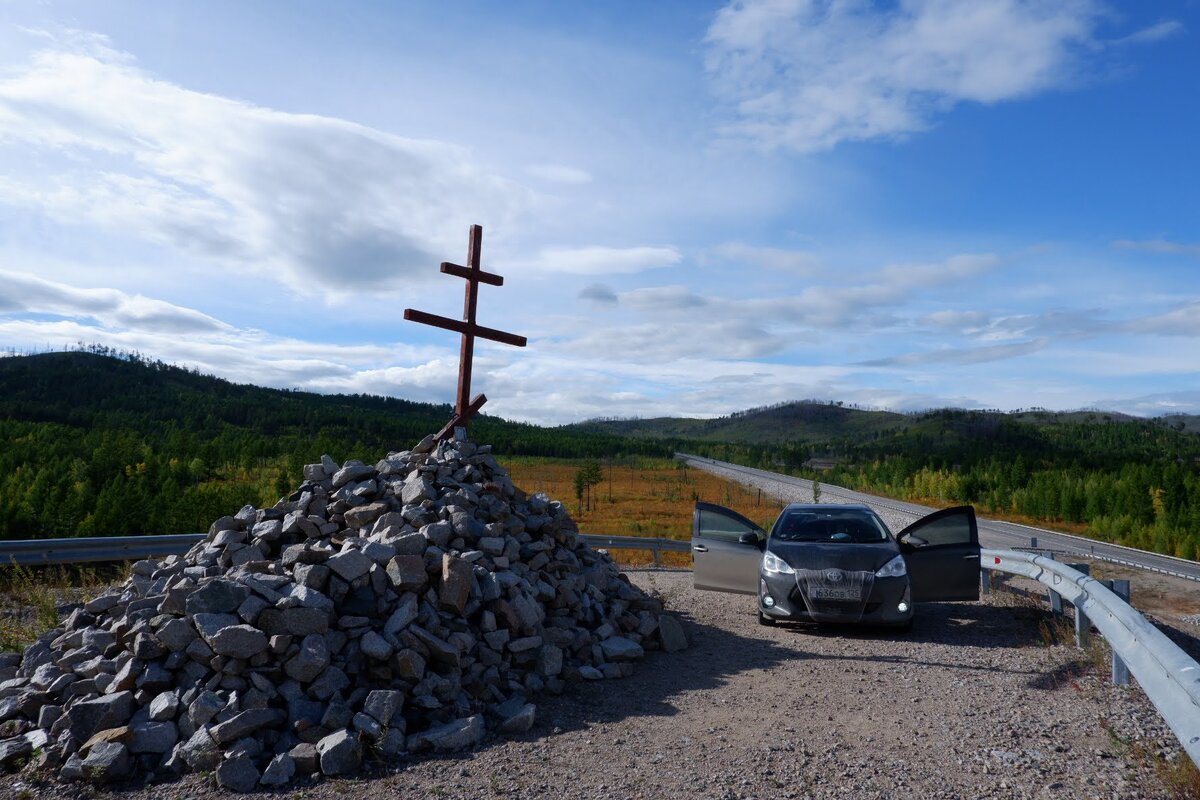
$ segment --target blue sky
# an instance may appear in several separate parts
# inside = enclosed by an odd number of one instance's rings
[[[462,282],[437,273],[439,261],[463,261],[469,224],[484,225],[483,266],[506,276],[504,288],[482,287],[479,322],[529,336],[526,349],[480,345],[474,389],[488,393],[487,412],[548,424],[601,416],[711,415],[809,397],[905,411],[947,405],[1006,409],[1101,407],[1140,414],[1200,412],[1200,156],[1200,5],[1194,0],[1124,3],[1089,0],[981,0],[513,3],[0,2],[0,347],[20,351],[99,341],[247,383],[449,402],[455,391],[458,338],[402,320],[405,306],[453,316],[460,312]]]

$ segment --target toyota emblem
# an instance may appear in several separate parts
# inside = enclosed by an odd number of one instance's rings
[[[844,572],[838,569],[830,569],[825,572],[825,579],[830,583],[840,583],[844,581],[845,577]]]

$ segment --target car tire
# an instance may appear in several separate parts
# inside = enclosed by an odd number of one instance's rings
[[[760,610],[758,612],[758,624],[764,626],[775,626],[777,622],[776,620],[767,616]]]

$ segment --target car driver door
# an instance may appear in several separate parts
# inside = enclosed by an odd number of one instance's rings
[[[908,568],[913,601],[946,601],[979,600],[980,554],[977,523],[973,506],[962,506],[941,510],[922,518],[906,528],[897,536]]]
[[[736,512],[717,505],[697,501],[693,515],[692,549],[694,564],[693,579],[695,588],[749,594],[757,593],[762,552],[767,536],[760,527]]]

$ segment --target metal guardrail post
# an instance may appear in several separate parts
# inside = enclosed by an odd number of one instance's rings
[[[1114,685],[1129,685],[1130,677],[1128,667],[1124,661],[1114,649],[1112,653],[1111,676]],[[1105,581],[1104,584],[1110,584],[1114,593],[1128,604],[1130,600],[1131,592],[1130,580],[1117,579],[1110,581]]]
[[[1075,607],[1075,635],[1076,645],[1081,648],[1086,646],[1090,637],[1090,633],[1091,623],[1087,616],[1077,604]],[[1086,564],[1068,564],[1069,567],[1085,575],[1090,576],[1090,565]]]
[[[986,569],[980,569],[981,593],[983,595],[989,595],[991,592],[991,578],[992,574],[990,570]]]
[[[1061,617],[1064,613],[1062,596],[1052,588],[1048,588],[1048,599],[1052,614],[1057,617]],[[1053,560],[1055,558],[1053,551],[1042,551],[1040,554]]]

